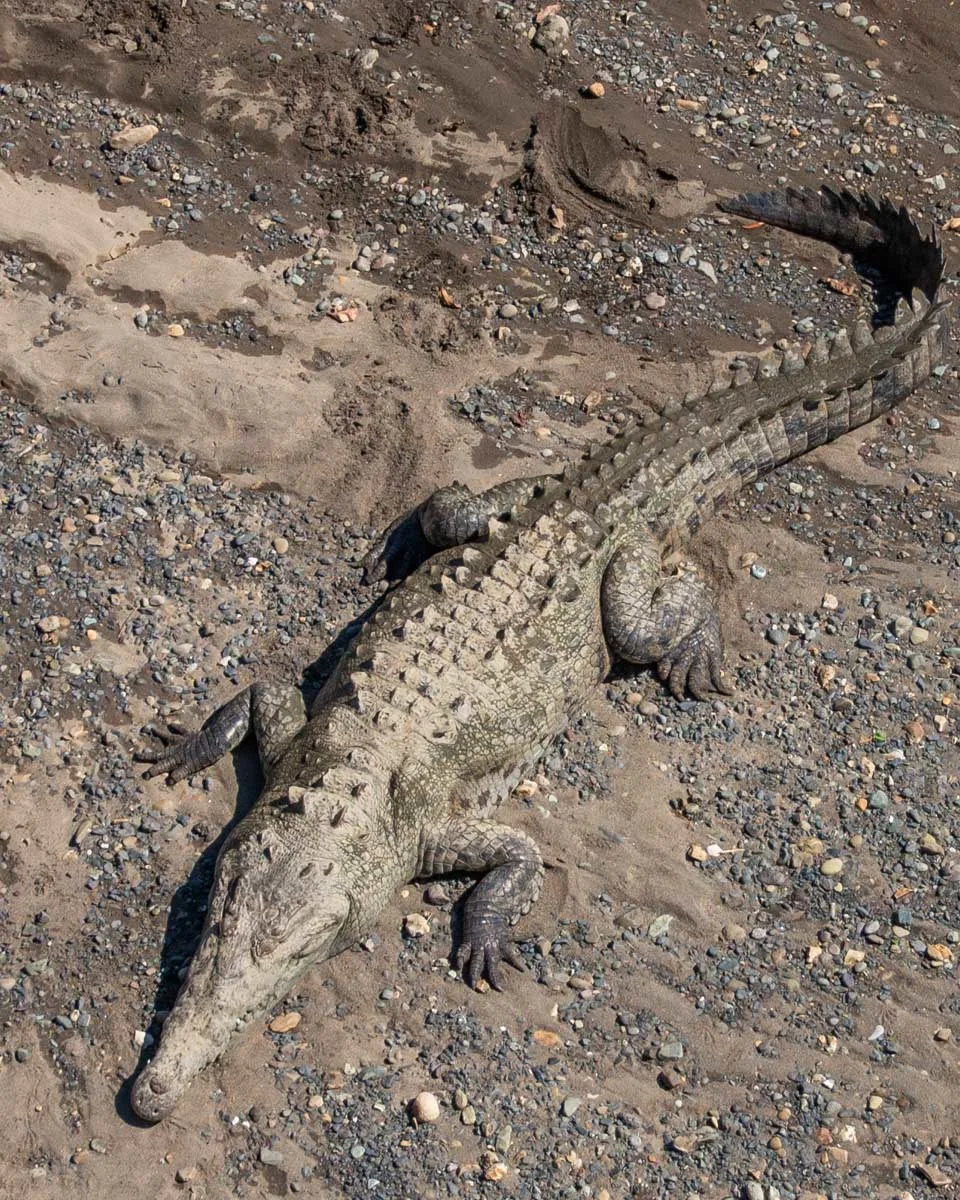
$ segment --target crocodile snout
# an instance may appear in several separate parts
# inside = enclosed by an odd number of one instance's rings
[[[151,1063],[143,1071],[134,1086],[131,1096],[132,1107],[137,1115],[145,1121],[157,1122],[163,1119],[174,1107],[180,1094],[180,1090],[173,1088],[161,1076]]]

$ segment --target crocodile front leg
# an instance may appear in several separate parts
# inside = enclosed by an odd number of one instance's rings
[[[518,969],[523,969],[523,962],[509,938],[508,928],[528,912],[541,893],[544,870],[541,855],[532,839],[511,827],[485,819],[464,817],[454,819],[438,831],[428,831],[422,838],[417,876],[428,877],[457,871],[484,872],[483,878],[473,887],[465,902],[462,939],[455,958],[457,968],[464,969],[469,986],[475,987],[484,974],[495,989],[501,990],[500,963],[505,960]]]
[[[663,576],[659,551],[654,543],[642,541],[619,550],[608,565],[602,584],[601,603],[604,631],[611,654],[635,664],[656,664],[658,675],[678,700],[688,690],[696,699],[706,699],[711,690],[725,694],[732,692],[723,678],[723,650],[721,630],[713,594],[703,582],[689,575]]]
[[[438,489],[428,499],[392,524],[367,554],[363,564],[366,582],[403,578],[428,558],[434,551],[488,538],[491,519],[507,520],[522,505],[538,494],[552,476],[509,480],[476,494],[464,485],[457,483]]]
[[[305,705],[300,690],[289,686],[255,683],[238,694],[216,711],[199,732],[190,733],[180,724],[171,724],[170,728],[179,740],[173,740],[158,734],[167,743],[162,750],[142,749],[135,754],[136,761],[150,763],[144,778],[166,775],[172,784],[206,769],[239,745],[252,729],[255,735],[264,774],[268,776],[290,741],[303,727],[306,721]],[[148,731],[156,734],[158,730],[148,727]]]

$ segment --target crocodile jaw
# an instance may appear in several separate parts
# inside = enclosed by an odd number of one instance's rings
[[[169,1115],[196,1076],[223,1053],[234,1035],[253,1019],[265,1013],[291,989],[301,975],[318,962],[331,956],[334,940],[343,922],[340,916],[329,920],[311,947],[298,941],[288,948],[281,947],[260,961],[249,952],[250,939],[222,938],[216,925],[210,925],[195,956],[191,969],[163,1029],[159,1050],[137,1079],[131,1094],[131,1104],[138,1117],[154,1123]]]
[[[251,1019],[261,1015],[285,995],[308,968],[342,950],[352,903],[346,890],[324,872],[313,849],[299,839],[260,829],[257,819],[240,825],[220,854],[202,938],[174,1006],[165,1023],[158,1052],[137,1080],[130,1099],[134,1110],[143,1120],[158,1122],[173,1109],[195,1076],[225,1050],[233,1035]]]

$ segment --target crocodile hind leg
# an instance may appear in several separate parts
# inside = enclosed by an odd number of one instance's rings
[[[137,761],[150,764],[144,778],[166,775],[171,784],[206,769],[239,745],[252,730],[255,736],[264,774],[268,776],[290,741],[306,724],[305,705],[300,691],[294,687],[255,683],[238,694],[216,711],[198,732],[191,733],[178,723],[169,724],[173,739],[149,725],[146,731],[158,736],[165,744],[162,749],[142,749],[135,756]]]
[[[601,606],[605,638],[613,655],[634,664],[655,664],[659,677],[678,700],[688,690],[696,699],[706,699],[711,691],[729,694],[731,690],[723,678],[723,644],[714,595],[703,582],[690,575],[663,576],[660,553],[655,543],[640,541],[617,552],[608,566],[601,585]]]
[[[366,582],[403,578],[428,558],[434,551],[488,538],[491,519],[508,520],[518,507],[537,495],[552,476],[511,480],[494,486],[480,493],[473,493],[465,485],[457,483],[438,489],[421,504],[394,522],[367,554],[363,563]]]
[[[509,938],[508,928],[528,912],[541,893],[544,869],[540,852],[533,840],[511,827],[487,819],[463,817],[455,819],[439,830],[425,834],[422,839],[417,875],[424,878],[456,871],[483,872],[483,876],[472,888],[465,902],[462,937],[455,959],[458,968],[464,970],[468,983],[475,987],[484,974],[495,989],[501,990],[500,964],[504,960],[518,969],[523,969],[523,962]]]

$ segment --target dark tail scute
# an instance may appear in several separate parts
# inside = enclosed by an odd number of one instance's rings
[[[931,304],[936,303],[945,268],[945,261],[938,232],[932,227],[929,234],[924,233],[905,208],[896,206],[887,198],[876,199],[865,193],[837,192],[825,186],[818,191],[790,188],[775,192],[746,194],[718,204],[722,211],[775,226],[797,234],[828,242],[873,267],[908,297],[918,288]]]
[[[685,397],[669,451],[655,447],[659,488],[654,498],[644,498],[644,512],[651,526],[663,537],[676,530],[692,529],[725,498],[775,468],[886,413],[922,384],[943,360],[949,337],[948,302],[941,289],[946,263],[936,230],[925,233],[906,210],[887,200],[824,188],[819,191],[796,189],[745,195],[720,203],[725,212],[831,244],[874,274],[879,308],[872,325],[861,319],[830,337],[820,334],[812,344],[781,356],[739,377],[722,379],[706,396]]]

